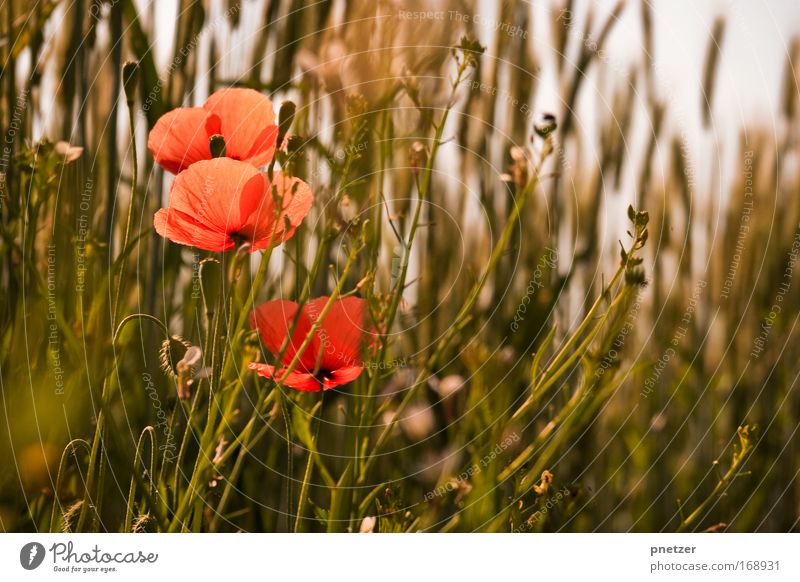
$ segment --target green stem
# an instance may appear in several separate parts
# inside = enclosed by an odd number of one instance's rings
[[[149,436],[151,452],[150,466],[148,478],[150,486],[150,495],[153,496],[153,487],[155,471],[155,453],[157,446],[155,432],[152,426],[148,426],[143,431],[138,441],[135,453],[133,470],[134,474],[131,479],[126,507],[126,513],[123,532],[128,533],[132,532],[132,526],[135,500],[136,476],[143,458],[142,452],[145,436]]]
[[[749,427],[740,427],[738,430],[741,445],[741,449],[733,454],[733,460],[728,470],[723,477],[719,480],[709,496],[688,516],[683,520],[678,529],[678,532],[685,532],[690,530],[696,522],[704,516],[714,502],[715,503],[724,495],[726,490],[738,474],[740,469],[752,451],[754,447],[749,438]]]
[[[64,512],[59,499],[59,492],[61,488],[61,484],[63,479],[63,473],[66,466],[67,457],[70,453],[77,457],[76,447],[80,445],[84,446],[87,453],[91,454],[91,448],[88,442],[82,439],[74,439],[68,443],[63,452],[60,460],[56,480],[54,494],[54,499],[48,532],[54,533],[57,520],[56,514],[57,510],[62,513]]]
[[[124,256],[128,248],[131,233],[133,225],[133,218],[136,205],[138,176],[138,155],[136,138],[135,133],[135,115],[134,104],[131,100],[127,101],[129,116],[130,135],[132,151],[132,168],[130,198],[128,208],[128,213],[121,252]],[[118,270],[117,283],[113,308],[113,316],[112,325],[116,322],[119,316],[120,302],[123,291],[127,261],[123,259],[120,263]],[[138,237],[134,242],[138,241]]]
[[[443,112],[439,123],[435,125],[435,131],[430,152],[422,174],[422,181],[417,181],[418,198],[411,224],[407,241],[401,243],[405,246],[401,269],[396,281],[392,299],[386,314],[384,324],[387,334],[393,326],[405,287],[409,263],[405,255],[413,244],[419,224],[423,203],[427,200],[432,180],[433,171],[438,152],[443,142],[443,132],[452,108],[457,89],[468,67],[466,61],[460,64],[455,78],[451,84],[451,91],[449,101]],[[366,393],[365,411],[360,426],[371,418],[374,407],[374,399],[380,374],[375,373],[371,376]],[[383,338],[375,361],[381,362],[385,360],[388,349],[388,338]],[[360,467],[359,476],[359,482],[364,480],[370,461],[360,456],[357,461]],[[379,439],[385,439],[391,427],[386,428]],[[359,429],[357,444],[363,437],[363,432]],[[393,218],[389,217],[390,225]]]
[[[316,444],[318,440],[321,423],[322,408],[324,397],[324,391],[320,391],[320,401],[312,410],[312,421],[316,425],[315,429],[312,433],[306,469],[299,494],[298,504],[293,531],[296,533],[300,532],[303,517],[308,499],[308,492],[316,456],[318,456]]]
[[[438,343],[434,352],[421,368],[415,380],[396,409],[392,419],[382,430],[372,450],[363,465],[358,479],[359,483],[363,483],[369,470],[377,459],[379,451],[387,441],[402,413],[412,401],[433,370],[451,342],[470,320],[475,306],[483,288],[503,255],[522,211],[536,186],[542,165],[552,150],[549,140],[542,151],[539,162],[529,182],[517,198],[513,209],[486,266],[479,279],[472,288],[465,302],[448,330]]]
[[[115,360],[115,365],[109,374],[105,376],[101,393],[101,402],[91,448],[86,480],[84,501],[76,528],[76,532],[81,532],[85,526],[91,504],[88,497],[95,487],[96,474],[101,450],[104,445],[105,437],[105,428],[107,412],[113,392],[113,381],[119,377],[118,364]],[[117,327],[112,339],[112,349],[116,346],[124,326],[135,319],[144,319],[156,323],[168,338],[168,331],[165,325],[158,319],[148,314],[133,314],[123,319]]]

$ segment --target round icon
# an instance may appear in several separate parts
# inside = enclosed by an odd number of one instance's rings
[[[27,570],[33,570],[40,566],[45,557],[45,549],[43,545],[37,542],[29,542],[23,546],[20,552],[20,562],[23,568]]]

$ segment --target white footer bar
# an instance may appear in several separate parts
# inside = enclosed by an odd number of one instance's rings
[[[1,534],[0,539],[0,580],[41,580],[90,579],[115,581],[189,579],[231,581],[257,573],[259,579],[332,582],[371,579],[383,581],[422,582],[429,580],[491,580],[511,575],[516,580],[576,580],[580,578],[622,581],[719,580],[800,581],[800,537],[796,534],[371,534],[352,535],[300,534],[151,534],[89,534],[71,535]]]

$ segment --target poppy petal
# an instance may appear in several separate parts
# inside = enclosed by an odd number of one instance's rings
[[[279,244],[284,241],[289,239],[308,213],[313,203],[313,197],[310,186],[298,178],[286,176],[280,172],[276,172],[273,177],[272,185],[268,185],[260,200],[260,204],[248,218],[240,233],[247,239],[252,241],[253,249],[256,250]],[[282,208],[279,216],[275,209],[275,201],[279,201]]]
[[[327,390],[339,385],[350,383],[359,377],[364,368],[361,366],[351,366],[333,370],[325,374],[323,382],[323,389]]]
[[[298,390],[311,392],[320,391],[321,385],[319,381],[310,373],[305,373],[291,372],[282,383],[285,385]],[[284,375],[284,371],[280,369],[276,371],[274,367],[266,364],[252,363],[247,367],[260,375],[272,379],[278,380]]]
[[[319,334],[321,336],[320,343],[323,350],[322,369],[333,370],[361,365],[363,361],[364,338],[370,333],[367,328],[366,317],[366,300],[355,297],[346,297],[334,302],[321,324]],[[317,320],[329,298],[325,297],[320,297],[306,303],[305,310],[312,321]]]
[[[227,88],[216,92],[210,96],[204,105],[206,111],[216,117],[218,121],[209,122],[218,125],[219,131],[225,138],[227,156],[235,159],[247,161],[256,166],[263,166],[271,161],[275,151],[278,128],[275,124],[276,116],[270,99],[253,89],[239,88]]]
[[[255,140],[247,157],[247,161],[258,167],[265,166],[270,163],[275,153],[277,140],[279,129],[277,125],[270,125],[263,130]]]
[[[229,250],[235,246],[234,240],[224,232],[209,229],[204,223],[189,215],[173,208],[162,208],[155,213],[154,220],[155,231],[162,236],[178,244],[187,245],[218,252]]]
[[[159,118],[148,136],[148,146],[156,162],[168,171],[176,174],[198,161],[211,158],[208,137],[205,129],[205,125],[208,114],[204,108],[177,108],[167,113]]]
[[[275,367],[267,364],[251,362],[248,366],[249,369],[255,371],[263,377],[270,378],[274,378],[275,374]]]
[[[284,381],[283,384],[290,387],[301,391],[312,392],[317,392],[321,390],[322,386],[320,382],[313,374],[305,373],[291,372]]]
[[[283,344],[298,307],[296,302],[284,300],[273,300],[257,306],[250,315],[250,327],[258,330],[263,344],[273,355],[277,355]],[[302,317],[298,324],[298,328],[303,327],[311,328],[307,318]]]
[[[295,302],[283,300],[273,300],[256,307],[250,317],[251,327],[258,329],[263,344],[274,356],[280,352],[295,317],[298,307]],[[292,339],[283,356],[283,363],[288,365],[294,358],[311,329],[312,323],[305,313],[301,311]],[[316,336],[303,353],[301,357],[297,369],[306,372],[313,371],[316,365],[316,354],[318,350],[318,341]]]
[[[238,233],[263,196],[265,178],[258,170],[248,163],[235,161],[228,158],[219,158],[210,160],[199,161],[177,176],[170,191],[170,207],[180,211],[207,225],[209,229],[229,234]]]

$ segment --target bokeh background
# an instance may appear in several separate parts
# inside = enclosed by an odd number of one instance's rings
[[[373,431],[398,422],[375,476],[351,487],[377,490],[378,504],[354,508],[339,529],[356,530],[377,515],[381,531],[666,531],[674,530],[797,531],[800,518],[798,361],[800,216],[799,7],[793,0],[428,2],[271,0],[3,1],[2,6],[2,210],[0,340],[0,530],[68,529],[85,481],[85,450],[68,442],[91,437],[103,379],[119,356],[110,344],[108,273],[120,247],[122,216],[131,199],[132,154],[128,110],[120,82],[123,61],[139,60],[141,80],[134,110],[141,202],[134,210],[139,246],[129,261],[131,310],[154,314],[191,342],[202,327],[195,276],[200,255],[161,240],[151,230],[153,212],[165,203],[172,178],[155,166],[144,145],[155,119],[174,106],[201,104],[218,87],[247,86],[299,106],[293,131],[304,141],[298,174],[313,186],[318,201],[302,240],[275,255],[261,298],[293,297],[323,239],[319,229],[339,229],[323,261],[341,264],[345,226],[357,216],[384,224],[353,283],[374,268],[374,295],[390,288],[399,252],[383,210],[406,230],[415,199],[414,170],[443,108],[452,103],[419,238],[410,253],[410,284],[392,334],[391,366],[382,372]],[[127,339],[119,398],[112,403],[118,439],[107,454],[106,509],[94,526],[115,531],[114,516],[124,507],[137,438],[162,410],[179,410],[172,383],[158,368],[159,335],[143,326]],[[235,475],[235,498],[219,518],[213,490],[207,501],[208,530],[290,530],[298,492],[281,479],[303,479],[304,458],[278,415],[268,435]],[[514,415],[527,396],[535,352],[553,358],[579,326],[620,262],[619,240],[627,245],[628,205],[649,212],[649,239],[642,253],[646,284],[543,394],[530,418]],[[535,131],[550,114],[558,125],[533,198],[521,215],[510,246],[477,303],[469,332],[458,337],[405,409],[392,417],[416,374],[455,319],[510,215],[515,194],[544,145]],[[347,473],[347,417],[360,393],[339,391],[324,403],[321,452],[340,475]],[[466,34],[486,47],[477,67],[450,99],[451,49]],[[309,487],[308,530],[324,528],[329,494],[322,482]],[[535,483],[511,480],[504,471],[529,446],[536,448],[522,469],[535,468]],[[311,276],[315,295],[330,292],[331,281],[325,268]],[[252,410],[253,379],[249,377],[241,409]],[[481,461],[495,449],[488,471]]]

